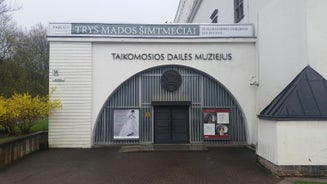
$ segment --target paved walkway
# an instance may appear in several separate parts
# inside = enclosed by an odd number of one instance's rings
[[[55,184],[72,184],[76,183],[81,184],[149,184],[153,183],[158,184],[208,184],[212,183],[217,184],[275,184],[281,182],[283,178],[279,178],[271,174],[256,163],[255,153],[245,148],[215,147],[208,148],[208,151],[182,151],[174,152],[170,151],[154,152],[121,152],[119,147],[108,147],[104,148],[84,149],[51,149],[32,154],[5,169],[0,171],[0,183],[9,184],[13,183],[36,184],[40,183]]]

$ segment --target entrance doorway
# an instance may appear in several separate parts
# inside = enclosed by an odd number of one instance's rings
[[[230,92],[221,83],[205,73],[189,67],[174,65],[168,65],[166,66],[158,66],[144,71],[131,77],[119,86],[108,98],[104,104],[97,118],[94,131],[94,139],[93,145],[130,144],[144,144],[180,142],[182,143],[197,144],[204,143],[208,144],[239,145],[247,144],[246,133],[246,123],[243,112],[239,104]],[[228,125],[229,139],[204,139],[204,109],[229,109],[229,123]],[[114,111],[123,109],[127,110],[138,109],[139,115],[139,139],[114,139],[114,127],[116,123],[114,117]],[[182,78],[181,87],[175,91],[169,91],[161,86],[161,78],[164,72],[174,70],[180,74]],[[170,122],[175,119],[176,114],[175,110],[184,111],[183,115],[184,122],[181,126],[184,133],[179,133],[174,126],[180,126]],[[163,123],[166,131],[161,127],[160,123]],[[170,115],[161,115],[165,112]],[[169,108],[177,108],[174,110]],[[165,135],[168,139],[164,139]]]
[[[168,144],[185,143],[189,143],[189,107],[187,106],[155,106],[154,109],[154,125],[155,143],[158,144]]]

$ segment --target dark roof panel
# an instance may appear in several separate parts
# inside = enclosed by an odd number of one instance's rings
[[[262,119],[283,120],[318,120],[327,119],[327,81],[319,73],[314,70],[309,66],[306,66],[295,78],[274,100],[262,111],[258,117]]]

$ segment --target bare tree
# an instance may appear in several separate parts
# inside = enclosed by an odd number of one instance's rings
[[[0,15],[0,63],[8,59],[12,56],[12,48],[15,37],[17,33],[16,30],[17,32],[16,24],[13,22],[12,21],[10,16],[4,15]]]
[[[18,10],[18,8],[13,9],[5,3],[5,0],[0,0],[0,95],[10,96],[13,92],[28,92],[33,95],[39,95],[48,94],[48,56],[49,58],[48,43],[46,37],[47,30],[42,24],[38,24],[28,31],[18,29],[11,16],[11,12]]]
[[[48,74],[49,76],[48,68],[49,64],[48,63],[49,52],[48,43],[46,37],[47,30],[42,24],[38,24],[30,30],[26,32],[22,31],[18,31],[12,46],[13,55],[11,58],[11,62],[14,62],[27,72],[27,75],[25,81],[28,81],[29,85],[25,87],[25,91],[29,91],[28,92],[33,95],[42,94],[48,94]]]
[[[0,0],[0,15],[9,13],[10,12],[16,11],[20,9],[21,7],[22,6],[18,6],[16,5],[15,7],[9,6],[6,4],[5,0]]]
[[[12,9],[10,7],[9,8],[5,2],[5,0],[0,0],[0,13],[1,15],[8,12],[12,11]]]
[[[12,56],[12,46],[17,32],[17,28],[15,23],[12,19],[10,13],[19,9],[20,8],[14,8],[10,7],[6,4],[5,0],[0,0],[0,63],[1,63],[6,60]]]

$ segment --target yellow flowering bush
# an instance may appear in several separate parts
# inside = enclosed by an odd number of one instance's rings
[[[61,108],[62,105],[60,100],[56,99],[52,100],[51,101],[49,96],[42,97],[38,96],[33,97],[27,93],[23,94],[15,94],[10,98],[5,98],[0,95],[0,125],[4,127],[8,133],[12,135],[17,133],[17,127],[22,134],[29,133],[31,128],[36,121],[46,118],[52,113],[56,110]]]
[[[0,117],[3,117],[6,113],[6,99],[4,97],[0,96]]]
[[[12,116],[10,112],[11,112],[10,105],[10,100],[5,98],[1,96],[0,97],[0,124],[6,131],[7,132],[12,135],[16,133],[15,128],[16,127],[15,122],[15,116]]]

